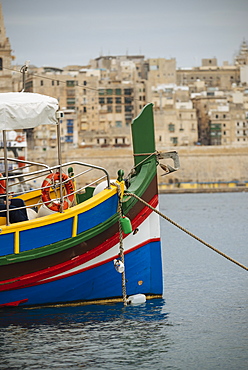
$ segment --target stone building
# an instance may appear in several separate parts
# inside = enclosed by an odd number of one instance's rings
[[[154,104],[154,118],[156,129],[156,141],[158,146],[164,148],[174,146],[182,146],[195,145],[198,140],[197,122],[196,109],[194,108],[189,95],[189,89],[183,85],[183,87],[174,85],[162,85],[152,89],[152,93],[151,100]]]
[[[240,47],[239,52],[236,56],[235,59],[235,65],[241,66],[244,65],[248,65],[248,46],[246,41],[244,39]]]
[[[222,90],[230,90],[233,84],[240,85],[240,70],[239,66],[235,65],[231,66],[226,63],[221,67],[218,66],[216,58],[208,59],[202,59],[202,66],[198,67],[191,68],[185,69],[177,69],[177,85],[182,85],[189,86],[191,92],[195,92],[195,84],[198,80],[204,82],[206,87],[216,87]]]
[[[156,87],[157,85],[164,84],[175,84],[176,82],[176,60],[175,58],[171,59],[159,58],[155,58],[151,59],[148,59],[149,66],[149,70],[147,79],[148,79],[151,86]]]
[[[204,58],[200,67],[176,70],[176,59],[155,58],[145,59],[144,55],[101,56],[91,60],[87,66],[71,65],[61,68],[47,66],[40,68],[30,65],[25,80],[25,91],[39,93],[52,96],[58,99],[60,108],[65,114],[61,121],[61,129],[62,149],[69,150],[78,147],[124,147],[130,145],[130,126],[133,118],[137,116],[145,104],[153,102],[157,144],[162,147],[195,145],[199,143],[205,145],[247,145],[248,79],[248,46],[244,40],[232,66],[225,63],[220,68],[216,58]],[[21,66],[11,66],[12,57],[10,43],[6,35],[1,5],[0,6],[0,92],[23,90],[23,77],[20,73]],[[55,147],[56,127],[46,128],[42,127],[26,132],[33,148],[44,150]]]
[[[211,90],[204,93],[194,96],[192,100],[197,113],[198,121],[199,142],[204,145],[243,146],[247,146],[248,142],[248,116],[247,109],[243,102],[245,101],[246,93],[239,92],[231,93],[230,92],[226,93],[216,90]]]
[[[12,54],[11,46],[8,37],[6,37],[6,32],[4,24],[4,20],[2,10],[2,6],[0,2],[0,93],[13,91],[12,74],[12,68],[11,64],[14,57]]]

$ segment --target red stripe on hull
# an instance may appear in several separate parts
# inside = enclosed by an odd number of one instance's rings
[[[25,303],[29,300],[27,299],[24,299],[16,301],[12,302],[9,302],[4,304],[0,304],[0,307],[16,307],[23,303]]]
[[[97,257],[103,253],[110,249],[119,242],[119,233],[117,233],[100,245],[87,253],[80,256],[75,257],[69,261],[54,266],[31,274],[24,275],[16,279],[1,281],[0,286],[0,291],[5,291],[14,289],[18,289],[29,286],[41,284],[46,282],[40,281],[46,279],[55,280],[81,272],[90,269],[106,262],[106,261],[100,263],[95,265],[92,265],[86,268],[83,268],[73,273],[66,274],[61,277],[53,277],[54,275],[58,275],[69,270],[87,262]],[[132,221],[132,226],[134,230],[139,227],[143,222],[153,211],[149,207],[145,206],[142,210]],[[158,195],[155,195],[149,203],[152,207],[156,207],[158,203]],[[141,247],[142,245],[134,246],[130,251]],[[160,239],[158,239],[151,239],[156,241]],[[124,238],[128,235],[124,234]],[[147,240],[146,242],[143,244],[147,244]]]

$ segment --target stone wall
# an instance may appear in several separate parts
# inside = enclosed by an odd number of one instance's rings
[[[207,182],[230,181],[248,181],[248,147],[240,148],[198,146],[174,148],[162,151],[177,150],[180,160],[180,170],[169,175],[161,177],[163,172],[159,167],[159,183],[166,183],[170,181],[189,182]],[[111,178],[116,178],[117,169],[123,169],[126,176],[133,165],[132,153],[131,148],[100,148],[89,149],[86,148],[82,149],[75,149],[62,153],[62,162],[69,162],[74,160],[93,164],[106,168],[109,173]],[[56,150],[51,150],[47,151],[28,151],[28,159],[37,162],[45,162],[51,165],[56,164],[56,160],[57,154]],[[173,164],[172,160],[163,160],[163,163]],[[91,174],[88,174],[88,182],[91,178]]]

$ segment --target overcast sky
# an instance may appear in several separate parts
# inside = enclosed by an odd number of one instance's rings
[[[187,67],[200,66],[202,58],[217,57],[219,66],[225,61],[233,62],[234,56],[238,51],[243,39],[248,40],[248,0],[122,0],[1,0],[7,37],[9,37],[16,64],[23,64],[27,60],[37,66],[48,66],[61,67],[71,64],[86,65],[90,59],[103,55],[126,55],[141,54],[148,58],[176,58],[178,67]]]

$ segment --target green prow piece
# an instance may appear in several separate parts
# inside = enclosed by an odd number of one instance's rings
[[[133,145],[134,161],[135,166],[136,166],[143,161],[153,153],[155,153],[155,140],[154,129],[153,108],[153,104],[149,102],[143,109],[137,118],[134,119],[131,126],[132,130]],[[156,158],[155,154],[152,158]]]

